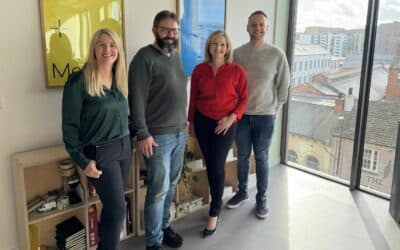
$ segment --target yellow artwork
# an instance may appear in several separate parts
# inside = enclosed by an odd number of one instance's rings
[[[46,87],[63,87],[70,74],[82,68],[85,63],[91,37],[99,28],[109,28],[113,30],[121,36],[123,42],[123,0],[40,0],[41,19],[42,31],[42,39],[44,54],[44,59],[46,82]]]

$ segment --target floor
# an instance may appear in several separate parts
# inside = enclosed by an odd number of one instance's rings
[[[223,209],[216,233],[212,236],[206,239],[201,238],[201,232],[207,219],[208,209],[204,208],[172,224],[173,228],[183,236],[185,244],[179,249],[196,250],[204,249],[211,250],[251,250],[255,249],[276,250],[366,250],[373,250],[400,249],[400,225],[395,222],[389,213],[389,201],[358,191],[350,192],[347,187],[303,172],[292,168],[280,166],[271,168],[268,195],[270,214],[266,220],[260,220],[256,218],[254,213],[255,197],[255,188],[251,189],[251,199],[237,209]],[[143,236],[128,239],[122,242],[121,249],[126,250],[145,249],[145,240]]]

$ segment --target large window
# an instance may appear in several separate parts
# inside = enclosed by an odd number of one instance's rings
[[[310,169],[318,171],[324,175],[333,176],[346,182],[350,180],[352,152],[354,137],[355,119],[344,114],[348,111],[357,110],[357,104],[356,97],[348,93],[351,88],[358,92],[360,82],[361,62],[360,51],[356,49],[363,40],[366,21],[368,2],[363,0],[345,1],[329,0],[297,0],[297,15],[294,48],[292,62],[300,62],[300,71],[302,67],[302,61],[309,61],[303,65],[306,72],[293,71],[293,79],[301,78],[301,82],[293,82],[291,87],[292,91],[289,103],[287,147],[296,152],[298,157],[294,158],[293,153],[287,150],[287,160],[305,169]],[[351,41],[349,37],[360,37]],[[311,156],[308,152],[312,152]]]
[[[296,30],[291,33],[293,38],[291,63],[300,62],[306,58],[310,62],[306,67],[310,70],[306,72],[292,71],[293,79],[301,79],[291,84],[291,97],[289,101],[286,149],[290,148],[293,152],[287,151],[288,164],[295,162],[294,166],[317,171],[321,174],[350,185],[351,189],[356,188],[369,190],[384,195],[390,195],[396,150],[400,153],[400,149],[396,149],[396,140],[400,117],[400,11],[400,0],[367,1],[363,0],[342,1],[332,0],[296,0],[295,21]],[[296,159],[292,153],[296,151]],[[307,152],[313,152],[312,156]]]
[[[400,116],[400,86],[399,82],[400,68],[400,11],[393,11],[393,6],[400,6],[400,0],[381,0],[380,2],[376,34],[373,66],[371,83],[368,106],[368,111],[363,159],[363,169],[360,183],[362,188],[386,194],[390,194],[393,175],[394,163],[396,148],[396,143],[398,123]]]

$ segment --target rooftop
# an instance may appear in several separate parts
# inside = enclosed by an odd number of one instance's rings
[[[319,45],[313,44],[296,44],[295,47],[295,54],[296,56],[309,55],[330,55],[330,52],[329,52]]]
[[[289,133],[315,139],[320,141],[326,144],[330,143],[331,134],[331,130],[335,127],[335,125],[338,120],[337,115],[334,111],[334,105],[332,106],[330,101],[325,99],[326,103],[322,106],[322,97],[318,102],[312,98],[306,101],[307,97],[303,95],[301,99],[293,97],[291,103],[289,110],[289,115],[290,119],[289,126]]]
[[[352,88],[353,90],[353,95],[357,97],[359,92],[361,68],[348,68],[346,69],[342,69],[341,71],[329,74],[323,75],[326,81],[322,81],[324,85],[328,85],[339,93],[341,92],[347,94],[349,89]],[[388,78],[388,72],[386,68],[382,65],[374,65],[374,69],[372,74],[370,94],[370,101],[376,101],[384,99]],[[313,87],[322,86],[320,85],[313,85]],[[313,84],[316,82],[318,81],[314,81]],[[316,88],[322,92],[321,90]]]
[[[381,101],[369,101],[368,116],[366,132],[366,143],[388,147],[395,148],[396,142],[396,137],[398,124],[400,116],[400,104],[398,103]],[[342,131],[342,138],[353,140],[354,136],[357,107],[355,104],[351,112],[346,112],[342,115],[344,116]],[[341,125],[336,122],[336,126],[333,130],[333,136],[339,137],[340,133]]]

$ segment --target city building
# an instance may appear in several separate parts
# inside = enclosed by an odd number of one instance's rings
[[[307,27],[304,33],[312,34],[312,44],[318,44],[324,48],[328,51],[333,55],[337,57],[342,57],[346,55],[347,47],[347,42],[348,36],[346,33],[345,29],[341,28],[321,27],[316,26],[314,27]]]
[[[389,193],[391,188],[394,164],[393,160],[396,152],[396,139],[393,135],[397,134],[398,124],[398,117],[400,117],[400,110],[397,103],[381,101],[369,101],[368,118],[366,133],[366,140],[364,148],[361,185],[377,191]],[[336,157],[331,159],[338,159],[336,162],[332,160],[330,166],[330,171],[333,175],[349,181],[352,162],[352,149],[353,147],[357,108],[355,105],[349,113],[345,111],[340,115],[343,117],[341,122],[335,123],[336,125],[332,132],[332,144],[330,148]]]
[[[400,103],[400,56],[395,56],[397,57],[394,57],[393,61],[389,68],[388,77],[388,82],[385,93],[385,100],[392,101],[396,101],[394,102]]]
[[[365,35],[364,37],[365,30],[363,29],[352,29],[346,31],[347,37],[347,47],[346,56],[351,53],[362,53],[363,49],[364,39]]]
[[[307,82],[311,81],[313,76],[318,74],[330,72],[331,62],[332,55],[329,52],[318,45],[304,44],[296,44],[295,51],[295,56],[293,65],[292,70],[292,86],[294,87]]]
[[[292,96],[292,101],[293,105],[290,106],[289,113],[291,120],[288,127],[288,161],[328,174],[330,170],[328,166],[331,161],[333,156],[331,152],[331,130],[335,127],[335,123],[338,115],[335,111],[335,98],[319,95],[309,95],[296,93],[294,92]]]
[[[389,23],[384,23],[379,25],[377,30],[376,41],[376,46],[375,50],[379,53],[389,54],[393,55],[397,54],[397,50],[400,46],[400,22],[396,21],[395,22]]]
[[[351,90],[352,94],[356,97],[358,96],[360,84],[360,76],[361,68],[349,68],[347,69],[343,69],[337,72],[332,73],[328,74],[322,74],[315,76],[313,81],[318,81],[323,83],[339,91],[339,92],[347,94]],[[379,64],[374,66],[371,81],[370,97],[369,97],[371,101],[382,100],[385,96],[385,92],[388,80],[388,72],[384,65]]]

